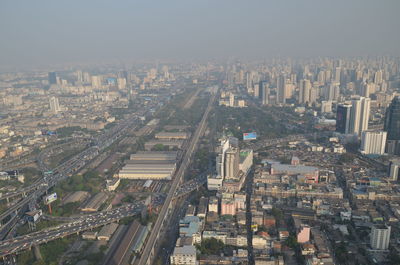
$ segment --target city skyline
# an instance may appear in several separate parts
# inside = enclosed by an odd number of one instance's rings
[[[15,69],[28,66],[61,65],[76,63],[121,62],[143,60],[161,60],[224,59],[232,57],[255,59],[284,56],[295,57],[387,55],[398,56],[400,51],[397,45],[400,41],[396,30],[400,25],[400,20],[397,15],[400,5],[399,1],[337,1],[328,4],[320,1],[306,0],[300,4],[295,1],[286,1],[282,3],[275,1],[256,1],[251,4],[234,1],[204,1],[193,3],[174,1],[166,3],[149,3],[121,1],[117,3],[98,2],[88,1],[82,2],[55,3],[51,1],[38,3],[6,1],[0,4],[0,34],[6,39],[0,45],[0,68]]]

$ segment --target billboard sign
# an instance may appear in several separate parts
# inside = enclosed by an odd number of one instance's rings
[[[44,198],[44,202],[46,205],[51,203],[57,200],[57,194],[55,193],[51,193],[53,194],[48,195]]]
[[[42,130],[41,133],[43,136],[47,136],[56,135],[57,134],[56,131]]]
[[[250,132],[248,133],[243,133],[243,139],[244,141],[249,140],[254,140],[258,137],[257,136],[256,132]]]
[[[19,175],[19,174],[18,170],[14,170],[10,171],[5,171],[9,177],[10,176],[15,177]]]

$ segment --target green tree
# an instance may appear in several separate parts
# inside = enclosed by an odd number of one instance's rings
[[[196,245],[197,249],[202,253],[200,254],[211,255],[219,255],[222,253],[225,246],[225,245],[222,241],[215,238],[211,238],[207,239],[204,239],[200,244]]]

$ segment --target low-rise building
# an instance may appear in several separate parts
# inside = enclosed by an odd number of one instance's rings
[[[178,265],[195,265],[197,264],[196,255],[196,250],[195,246],[184,245],[186,246],[179,247],[175,247],[175,248],[172,255],[170,256],[170,260],[171,264]]]

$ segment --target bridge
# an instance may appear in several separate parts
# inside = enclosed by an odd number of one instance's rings
[[[86,215],[85,218],[78,219],[67,223],[40,231],[21,236],[6,240],[0,241],[0,257],[4,257],[11,254],[20,252],[27,249],[31,249],[32,246],[43,244],[53,240],[84,231],[89,230],[114,222],[118,221],[123,218],[139,214],[145,206],[141,203],[137,203],[120,207],[107,211]]]

